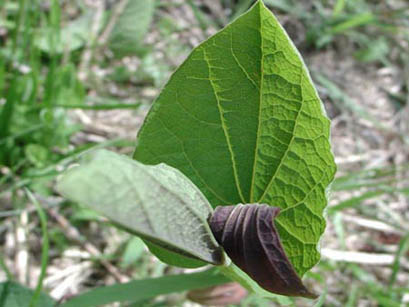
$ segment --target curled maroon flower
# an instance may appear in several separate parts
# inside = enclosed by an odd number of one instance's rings
[[[279,208],[261,204],[249,204],[245,205],[239,204],[234,206],[223,206],[217,207],[209,220],[209,224],[216,239],[234,263],[254,280],[263,288],[273,293],[289,296],[299,296],[311,298],[316,298],[317,296],[309,291],[303,284],[286,255],[274,224],[274,219],[280,211]]]

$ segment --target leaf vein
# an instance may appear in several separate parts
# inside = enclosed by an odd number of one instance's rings
[[[225,136],[231,158],[234,177],[236,185],[237,190],[239,194],[240,198],[244,203],[246,202],[243,196],[241,189],[236,165],[234,152],[231,144],[230,139],[224,118],[223,117],[223,110],[218,96],[214,86],[213,82],[210,77],[209,81],[212,87],[215,98],[216,99],[220,117],[221,123]],[[206,52],[206,49],[203,49],[203,57],[208,67],[209,71],[209,78],[210,76],[211,71],[210,67],[210,63]]]
[[[227,204],[230,203],[227,201],[217,193],[206,183],[192,163],[190,159],[185,150],[184,145],[182,140],[165,125],[164,121],[159,117],[158,118],[158,119],[162,124],[166,130],[176,138],[180,143],[182,147],[182,153],[189,164],[189,165],[196,175],[207,189],[217,198],[221,201]]]
[[[260,198],[258,202],[261,203],[263,200],[275,179],[284,162],[283,162],[286,158],[288,154],[289,153],[293,142],[295,138],[295,132],[297,128],[298,124],[297,121],[301,112],[302,108],[303,98],[301,101],[301,105],[298,111],[295,119],[295,123],[290,142],[289,142],[286,150],[282,156],[279,164],[271,178],[264,192]],[[301,77],[302,79],[302,74]]]
[[[243,72],[248,80],[259,90],[261,90],[260,89],[256,82],[252,79],[248,73],[242,65],[238,59],[234,51],[233,46],[233,31],[229,32],[231,33],[230,38],[231,36],[230,45],[231,46],[230,48],[233,58],[239,67]]]

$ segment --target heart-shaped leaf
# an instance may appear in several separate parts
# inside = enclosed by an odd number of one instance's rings
[[[330,124],[307,70],[298,52],[285,32],[271,12],[259,0],[249,11],[196,48],[173,75],[155,102],[140,131],[134,158],[146,164],[155,164],[163,162],[180,170],[196,184],[213,206],[243,203],[263,203],[281,208],[281,212],[274,221],[286,254],[300,277],[320,259],[317,245],[325,227],[323,211],[327,203],[326,189],[332,180],[336,169],[330,148],[329,137]]]
[[[174,253],[183,255],[186,259],[196,259],[215,264],[223,264],[223,254],[210,229],[207,220],[213,210],[206,199],[198,189],[179,171],[166,165],[147,166],[124,156],[104,150],[99,150],[88,154],[82,160],[81,165],[70,169],[60,178],[57,189],[67,198],[87,206],[104,215],[119,226],[161,247]]]

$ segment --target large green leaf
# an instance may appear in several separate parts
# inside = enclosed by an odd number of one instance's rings
[[[214,264],[221,264],[223,260],[221,249],[214,238],[207,222],[212,209],[204,196],[184,175],[177,170],[164,164],[153,166],[147,166],[124,156],[104,150],[98,150],[85,156],[80,166],[71,168],[60,178],[57,188],[67,198],[83,204],[104,215],[121,227],[161,247],[190,259],[197,259]],[[205,264],[200,261],[199,265]]]
[[[285,251],[296,271],[301,276],[320,260],[317,245],[325,226],[323,211],[327,203],[326,189],[332,180],[336,169],[330,148],[329,137],[330,124],[307,70],[297,50],[272,13],[259,1],[246,13],[195,49],[173,75],[155,102],[140,131],[134,158],[147,164],[155,164],[163,162],[180,170],[196,184],[213,206],[243,203],[264,203],[282,208],[275,222]]]
[[[26,287],[15,282],[9,281],[0,283],[0,306],[9,307],[32,307],[31,303],[34,292],[33,290]],[[56,304],[51,297],[42,292],[38,298],[36,306],[47,307],[52,307]]]

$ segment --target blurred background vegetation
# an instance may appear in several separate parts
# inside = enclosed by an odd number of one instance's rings
[[[63,300],[98,286],[176,273],[183,270],[166,266],[149,254],[140,240],[112,227],[88,210],[65,201],[54,192],[55,177],[85,150],[98,147],[107,147],[125,154],[133,152],[136,134],[148,109],[171,73],[186,57],[191,49],[248,9],[255,1],[248,0],[1,0],[0,8],[0,281],[13,280],[38,291],[42,290],[57,300]],[[275,13],[306,61],[332,123],[332,144],[339,170],[334,183],[327,212],[328,226],[321,244],[323,259],[307,276],[309,286],[322,295],[318,303],[300,299],[279,299],[273,303],[249,295],[240,306],[272,306],[276,305],[323,306],[408,306],[409,299],[409,3],[403,0],[302,0],[264,0],[265,4]],[[190,306],[183,292],[135,303],[128,306]]]

